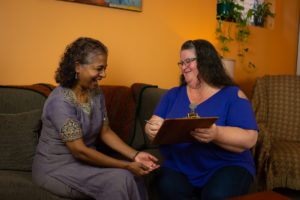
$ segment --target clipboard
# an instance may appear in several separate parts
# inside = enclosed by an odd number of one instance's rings
[[[151,144],[156,145],[169,144],[186,143],[190,143],[195,141],[195,138],[190,135],[190,131],[191,131],[197,128],[209,128],[212,124],[218,120],[218,117],[200,117],[196,118],[180,118],[168,119],[164,120],[164,121],[155,138],[152,140]]]

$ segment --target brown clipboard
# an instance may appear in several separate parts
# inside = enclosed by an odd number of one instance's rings
[[[164,120],[164,121],[162,125],[154,139],[152,140],[151,144],[156,145],[169,144],[186,143],[190,143],[195,141],[195,138],[190,135],[190,131],[191,131],[197,128],[209,128],[212,124],[218,120],[218,117],[200,117],[198,118],[180,118],[168,119]]]

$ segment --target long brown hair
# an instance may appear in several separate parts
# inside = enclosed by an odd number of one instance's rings
[[[190,49],[194,49],[196,53],[197,61],[197,67],[199,72],[199,76],[208,84],[214,87],[218,88],[237,85],[227,74],[224,68],[220,57],[218,53],[212,44],[205,40],[200,39],[196,40],[189,40],[184,43],[181,48],[181,51]],[[180,85],[186,85],[186,82],[183,75],[181,75],[180,80]],[[200,80],[200,77],[197,78]]]

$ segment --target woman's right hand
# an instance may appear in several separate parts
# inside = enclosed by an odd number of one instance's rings
[[[153,140],[161,126],[164,120],[164,119],[155,115],[153,115],[149,121],[152,123],[150,124],[151,123],[146,123],[145,130],[147,136],[150,140],[151,141]]]
[[[134,176],[139,177],[140,177],[147,174],[151,172],[151,171],[148,167],[141,163],[137,162],[128,162],[128,163],[125,168],[126,169],[130,171],[130,172],[134,174]]]

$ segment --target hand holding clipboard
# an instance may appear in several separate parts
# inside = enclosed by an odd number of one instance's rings
[[[196,140],[190,135],[190,131],[194,130],[197,128],[208,128],[214,123],[218,120],[218,117],[197,117],[193,118],[184,118],[166,119],[163,123],[155,137],[152,141],[151,144],[158,145],[166,144],[187,143],[193,142]],[[150,123],[150,120],[149,122],[146,123]]]

